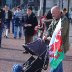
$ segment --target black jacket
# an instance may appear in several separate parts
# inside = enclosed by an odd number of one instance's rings
[[[12,20],[12,13],[9,9],[8,12],[8,20]],[[5,13],[5,12],[4,11],[4,13]],[[5,16],[4,15],[4,17],[5,17]]]
[[[24,24],[31,24],[33,26],[29,27],[25,27],[24,25],[25,36],[33,36],[34,34],[35,29],[34,31],[34,29],[36,25],[37,27],[38,23],[37,19],[34,13],[32,13],[28,18],[28,15],[26,15],[24,20]]]
[[[22,23],[20,19],[21,18],[16,17],[14,18],[15,24],[13,25],[17,26],[21,26],[22,24],[20,23]]]
[[[4,20],[4,12],[1,8],[0,11],[0,29],[2,27],[2,23]]]

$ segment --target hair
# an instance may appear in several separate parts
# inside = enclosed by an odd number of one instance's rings
[[[32,7],[30,6],[27,8],[30,9],[32,12]]]
[[[63,11],[67,11],[66,7],[65,9],[64,7]]]
[[[7,4],[3,5],[8,7],[8,5]]]
[[[51,9],[51,14],[53,10],[56,9],[59,11],[60,11],[60,7],[57,6],[53,6]]]
[[[20,8],[20,6],[17,6],[17,8]]]
[[[48,19],[52,19],[52,17],[51,10],[49,10],[46,17]]]

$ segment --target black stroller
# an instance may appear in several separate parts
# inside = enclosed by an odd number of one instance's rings
[[[24,46],[23,46],[25,49],[26,50],[32,55],[23,65],[23,71],[21,72],[41,72],[43,68],[45,70],[46,70],[48,66],[49,61],[48,52],[48,45],[46,45],[46,43],[41,39],[39,39],[31,43]],[[38,57],[33,57],[36,56]]]

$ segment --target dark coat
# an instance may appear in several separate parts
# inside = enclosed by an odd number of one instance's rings
[[[10,29],[10,22],[12,19],[12,13],[9,9],[8,12],[8,19],[5,19],[5,16],[4,17],[4,23],[8,29],[9,27]],[[5,11],[4,10],[4,16],[5,15]]]
[[[9,9],[8,12],[8,20],[12,20],[12,13]],[[5,15],[5,12],[4,13]],[[5,16],[4,15],[4,17],[5,17]]]
[[[12,12],[10,11],[8,11],[8,17],[11,21],[12,19]]]
[[[35,31],[34,29],[36,28],[34,27],[38,25],[38,23],[37,19],[34,13],[32,13],[28,18],[28,15],[25,16],[24,23],[25,24],[31,24],[33,26],[27,27],[26,28],[24,24],[24,26],[25,36],[33,36]]]
[[[46,16],[47,21],[48,20],[53,18],[52,17],[51,10],[49,10]],[[46,28],[49,28],[49,26],[51,23],[51,21],[47,22],[46,23]]]
[[[22,24],[21,25],[21,20],[17,17],[15,17],[14,20],[15,21],[14,26],[21,26]]]
[[[0,11],[0,29],[2,27],[2,23],[4,20],[4,12],[1,8]]]

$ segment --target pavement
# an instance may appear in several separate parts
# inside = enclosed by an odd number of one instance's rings
[[[8,39],[7,39],[3,37],[2,42],[2,48],[0,48],[0,72],[12,72],[12,68],[14,64],[22,64],[27,61],[27,59],[32,55],[28,54],[23,54],[24,49],[23,49],[22,45],[24,42],[24,37],[23,37],[20,39],[16,38],[18,39],[14,39],[13,36],[13,35],[11,32]],[[70,23],[70,32],[69,30],[70,34],[69,32],[69,38],[70,48],[68,52],[66,53],[65,58],[63,61],[63,66],[64,72],[72,72],[72,26]],[[50,67],[47,67],[49,68],[45,71],[41,71],[44,72],[49,72]]]

